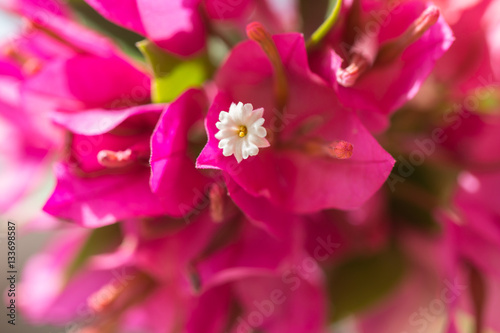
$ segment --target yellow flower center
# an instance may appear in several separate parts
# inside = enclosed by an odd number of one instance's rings
[[[248,131],[246,126],[242,125],[239,128],[239,132],[238,134],[240,138],[242,138],[246,136]]]

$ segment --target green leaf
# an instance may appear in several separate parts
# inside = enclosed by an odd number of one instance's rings
[[[117,223],[112,225],[92,230],[92,231],[72,261],[68,266],[66,270],[66,279],[68,280],[85,265],[90,257],[111,251],[120,245],[122,238],[121,230]]]
[[[342,263],[333,270],[329,282],[329,291],[332,302],[332,320],[336,321],[356,312],[363,310],[374,304],[392,291],[403,278],[405,270],[405,262],[402,254],[396,248],[392,247],[377,254],[356,256]]]
[[[213,69],[206,54],[192,58],[184,59],[168,53],[161,49],[149,40],[143,40],[136,45],[145,57],[153,72],[154,76],[152,84],[152,101],[155,103],[167,103],[174,100],[187,89],[199,87],[212,75]]]

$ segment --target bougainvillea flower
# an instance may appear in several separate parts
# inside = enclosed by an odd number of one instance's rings
[[[15,198],[36,186],[41,172],[47,168],[45,161],[59,153],[64,145],[64,131],[53,124],[49,114],[56,110],[76,111],[92,107],[114,107],[147,102],[149,98],[149,80],[146,75],[132,66],[108,40],[89,30],[84,28],[64,17],[53,15],[46,23],[34,22],[24,29],[24,34],[2,46],[2,56],[0,68],[0,115],[19,131],[13,136],[11,143],[19,142],[17,154],[24,159],[23,168],[17,167],[17,177],[9,177],[10,186]],[[92,67],[95,71],[93,76],[88,75]],[[32,175],[27,178],[28,167]],[[51,84],[47,85],[45,80],[50,80]],[[20,190],[15,195],[15,188]],[[9,174],[5,169],[5,177]],[[94,88],[100,88],[98,93]]]
[[[471,240],[478,235],[469,234],[467,224],[459,224],[449,217],[443,218],[446,214],[439,218],[442,222],[442,233],[431,238],[407,230],[399,236],[405,238],[405,246],[407,254],[412,257],[411,274],[406,274],[405,279],[391,294],[375,307],[357,316],[356,325],[360,332],[377,332],[427,330],[450,333],[456,333],[461,332],[461,328],[476,325],[485,329],[499,330],[500,324],[495,313],[498,303],[499,281],[497,276],[490,274],[480,266],[481,279],[488,296],[483,299],[485,303],[481,305],[481,314],[476,313],[477,309],[473,299],[479,295],[474,295],[481,287],[471,274],[471,267],[480,263],[474,259],[482,256],[478,253],[486,254],[485,258],[480,260],[485,265],[492,252],[483,252],[487,246],[481,245],[479,239]],[[468,247],[475,248],[476,252],[472,257],[467,255],[468,250],[462,251]],[[474,318],[479,319],[482,323],[474,324]],[[426,269],[422,270],[423,265]]]
[[[172,190],[168,189],[167,197],[175,197],[170,206],[159,207],[157,196],[150,191],[148,169],[150,138],[164,105],[133,107],[150,101],[149,77],[130,63],[108,40],[65,19],[54,17],[46,26],[34,25],[33,37],[18,40],[9,54],[16,61],[37,60],[38,66],[36,72],[20,78],[13,77],[19,82],[18,99],[23,109],[34,112],[48,124],[48,114],[59,111],[54,117],[57,123],[73,133],[71,145],[71,167],[64,163],[57,167],[59,189],[51,199],[46,209],[57,216],[60,208],[70,203],[73,194],[73,200],[81,202],[86,200],[90,188],[103,192],[103,202],[114,202],[115,212],[121,210],[119,199],[112,195],[120,192],[117,186],[124,186],[127,178],[118,169],[133,160],[139,160],[146,166],[121,193],[132,202],[135,195],[144,193],[145,205],[141,208],[135,204],[129,205],[129,213],[118,213],[115,217],[105,211],[106,207],[100,204],[98,199],[81,211],[78,205],[64,217],[75,220],[87,226],[96,226],[100,223],[111,223],[133,211],[142,216],[149,209],[153,216],[169,212],[180,216],[188,210],[179,206],[189,200],[189,208],[193,206],[192,198],[180,197]],[[127,119],[132,116],[145,117],[144,113],[154,113],[150,120],[137,122],[137,133],[127,125]],[[30,122],[23,118],[19,112],[10,112],[6,115],[15,117],[25,129]],[[119,124],[127,135],[108,134],[108,130],[113,132]],[[98,173],[108,173],[104,170],[112,170],[110,177],[93,177]],[[191,163],[194,184],[200,175]],[[168,139],[176,132],[164,127]],[[52,127],[45,125],[40,127],[47,131]],[[85,173],[75,177],[75,170]],[[176,155],[181,147],[173,147]],[[52,85],[44,84],[49,79]],[[189,122],[193,118],[183,117]],[[84,216],[89,218],[88,225]],[[148,129],[143,132],[143,125]],[[112,193],[104,194],[109,189]],[[25,131],[34,134],[32,130]],[[166,198],[159,201],[165,202]]]
[[[218,22],[233,23],[239,29],[249,23],[249,18],[258,19],[267,24],[273,31],[281,32],[290,30],[298,25],[295,1],[277,1],[267,0],[263,1],[243,0],[196,0],[188,1],[174,0],[160,4],[153,0],[130,0],[119,2],[108,0],[86,0],[87,3],[108,20],[138,33],[148,38],[167,51],[183,56],[190,56],[200,51],[205,46],[208,33]]]
[[[54,152],[61,148],[63,144],[63,132],[56,127],[52,125],[45,112],[31,113],[23,107],[21,92],[21,88],[27,78],[22,64],[9,57],[0,57],[0,116],[1,138],[0,150],[2,170],[0,180],[2,191],[10,194],[2,196],[0,200],[0,211],[5,212],[24,199],[29,194],[40,186],[46,178]]]
[[[500,322],[495,313],[498,306],[500,287],[500,270],[497,265],[492,265],[491,262],[500,256],[500,211],[497,200],[500,194],[499,186],[500,182],[500,174],[497,168],[495,171],[477,172],[472,173],[465,171],[458,176],[458,187],[454,195],[453,202],[458,211],[458,215],[448,218],[449,223],[453,226],[457,235],[457,256],[470,267],[474,269],[476,281],[470,283],[481,283],[489,295],[483,299],[476,297],[478,288],[472,289],[472,295],[461,302],[460,308],[473,315],[480,322],[479,326],[495,330],[500,330]],[[483,303],[478,305],[478,301]]]
[[[66,4],[57,0],[0,0],[0,6],[1,8],[15,12],[28,18],[40,22],[47,22],[54,16],[69,16],[70,12]]]
[[[185,332],[198,332],[192,327],[198,327],[201,311],[208,313],[218,309],[217,315],[204,324],[232,323],[232,313],[222,291],[231,291],[231,298],[246,309],[246,314],[250,314],[254,305],[250,302],[252,297],[265,294],[280,286],[284,295],[278,299],[287,298],[288,302],[276,304],[276,317],[265,321],[277,332],[286,325],[297,326],[299,330],[307,328],[315,332],[323,325],[325,308],[321,271],[317,268],[306,275],[287,273],[290,277],[282,281],[281,276],[294,263],[302,264],[296,259],[305,259],[293,253],[292,247],[299,253],[300,247],[296,241],[286,242],[272,242],[269,235],[248,223],[240,223],[233,219],[215,224],[206,210],[187,226],[180,220],[129,220],[121,224],[122,230],[115,225],[90,231],[73,228],[62,232],[60,236],[52,242],[50,248],[32,259],[26,268],[20,285],[23,295],[31,295],[37,302],[24,297],[20,298],[20,304],[30,322],[41,324],[69,325],[90,332],[107,330],[125,332],[140,328],[153,332],[162,332],[167,328],[173,330],[185,326]],[[40,279],[52,281],[50,288],[41,288]],[[282,317],[293,314],[295,318],[291,323],[286,323]],[[268,240],[256,252],[255,243],[264,239]],[[315,299],[315,307],[311,308],[303,299]],[[205,302],[206,298],[216,294],[217,298],[211,304]],[[162,320],[153,320],[151,316],[162,313]],[[245,291],[243,286],[251,282],[252,289]],[[307,315],[297,315],[307,308]],[[244,216],[239,214],[240,222],[244,222]],[[227,236],[225,241],[216,234]],[[86,280],[85,287],[77,287]],[[192,280],[193,274],[201,276]],[[227,235],[228,228],[234,232]],[[293,232],[299,238],[299,233]]]
[[[437,63],[435,72],[437,79],[453,89],[453,92],[458,95],[467,93],[473,89],[486,87],[495,84],[492,74],[496,67],[492,61],[494,58],[494,54],[490,53],[495,47],[489,48],[488,40],[490,35],[487,33],[494,30],[494,23],[496,19],[489,20],[486,14],[488,7],[489,1],[482,1],[462,12],[459,18],[455,23],[451,25],[455,37],[455,41],[451,47]],[[478,26],[474,29],[470,29],[471,25]]]
[[[498,171],[490,171],[474,172],[462,171],[458,177],[458,186],[452,198],[453,210],[442,210],[438,212],[437,217],[442,223],[445,231],[440,238],[445,247],[451,250],[452,256],[440,263],[441,266],[453,266],[455,271],[450,277],[461,281],[459,287],[454,290],[456,301],[448,302],[447,309],[450,322],[449,333],[458,332],[455,327],[463,327],[464,317],[474,318],[474,325],[479,331],[491,329],[496,330],[500,329],[500,322],[496,313],[498,305],[498,295],[500,291],[500,271],[496,265],[491,265],[492,260],[496,260],[500,254],[499,239],[500,233],[499,212],[497,199],[499,194],[498,186],[500,179]],[[420,251],[420,247],[414,251]]]
[[[284,239],[290,236],[290,227],[304,222],[297,221],[299,217],[288,210],[278,206],[269,201],[266,197],[254,196],[247,192],[231,178],[230,174],[225,174],[223,178],[227,190],[227,194],[231,197],[232,202],[243,211],[251,223],[264,230],[278,239]]]
[[[229,244],[210,255],[200,258],[195,266],[202,288],[222,284],[238,279],[244,278],[258,274],[275,274],[292,263],[303,253],[302,246],[301,225],[295,221],[290,221],[289,234],[281,239],[278,239],[261,228],[257,228],[241,216],[239,227],[234,233],[230,235],[231,239]]]
[[[119,249],[114,253],[104,253],[88,258],[84,266],[73,272],[69,281],[64,279],[85,238],[80,235],[68,235],[54,243],[49,251],[33,258],[26,268],[24,277],[19,287],[25,295],[29,294],[36,298],[37,302],[31,302],[26,298],[20,299],[20,305],[31,323],[63,325],[86,332],[118,331],[123,332],[134,332],[137,328],[151,332],[162,332],[181,328],[187,332],[199,332],[202,323],[206,332],[219,332],[221,327],[233,326],[231,331],[248,327],[266,327],[269,332],[281,332],[285,329],[295,332],[321,332],[325,319],[325,307],[324,292],[319,272],[305,276],[294,276],[283,282],[281,274],[261,274],[255,273],[244,278],[234,278],[225,284],[209,287],[199,296],[184,286],[177,284],[164,284],[147,274],[134,264],[134,259]],[[257,309],[255,303],[257,297],[267,311],[272,311],[273,316],[262,314],[262,320],[251,317]],[[37,277],[52,281],[50,289],[44,288],[33,279]],[[241,319],[236,321],[231,310],[236,305],[242,308]],[[271,292],[273,297],[271,306],[266,302]],[[202,322],[200,318],[204,318],[207,314],[207,320]],[[311,307],[311,300],[316,305]]]
[[[382,4],[375,6],[373,2],[361,1],[361,9],[354,6],[351,10],[353,19],[347,23],[356,25],[343,27],[343,35],[334,34],[326,49],[318,50],[311,60],[313,70],[332,84],[343,105],[357,110],[363,123],[372,131],[380,131],[388,127],[388,116],[414,97],[422,84],[432,70],[436,62],[453,43],[453,34],[436,7],[419,1],[405,1],[390,9],[386,8]],[[382,13],[388,13],[374,20],[370,13]]]
[[[102,232],[108,238],[99,240],[108,243],[102,244],[96,243],[96,238],[84,230],[72,230],[61,233],[47,250],[32,258],[25,269],[19,288],[23,296],[18,299],[27,319],[32,323],[58,325],[80,332],[134,332],[145,329],[149,332],[165,332],[166,327],[173,330],[179,317],[187,303],[181,289],[157,284],[153,279],[138,268],[134,263],[135,244],[129,240],[120,239],[120,230]],[[84,249],[92,239],[92,247],[100,246],[98,250],[92,250],[90,258]],[[40,285],[40,281],[47,282]]]
[[[67,5],[54,0],[0,0],[0,6],[26,18],[20,36],[9,40],[0,50],[0,187],[0,210],[21,226],[26,214],[38,217],[22,231],[56,230],[59,234],[23,267],[15,301],[27,321],[39,325],[63,325],[67,331],[83,333],[258,333],[325,333],[330,332],[385,333],[423,331],[458,333],[466,324],[477,332],[500,330],[500,267],[495,264],[500,256],[500,157],[499,153],[500,131],[499,10],[500,0],[413,0],[395,1],[361,0],[332,1],[328,10],[325,1],[275,0],[85,0]],[[43,171],[54,170],[56,180],[48,199],[36,194],[41,182],[53,181]],[[43,201],[43,215],[24,205],[24,198]],[[129,56],[138,35],[147,39],[135,45],[144,57]],[[83,27],[92,22],[104,35]],[[389,178],[390,190],[382,187]]]
[[[149,79],[147,75],[133,66],[109,40],[89,30],[66,18],[53,15],[50,20],[42,25],[34,22],[25,29],[24,34],[3,46],[2,65],[0,83],[3,87],[0,99],[14,107],[17,111],[4,111],[2,115],[36,140],[39,146],[42,141],[51,141],[55,148],[60,147],[62,142],[61,131],[51,124],[50,113],[57,110],[76,111],[91,108],[114,108],[137,105],[149,102]],[[50,80],[51,84],[47,86],[46,81]]]
[[[96,108],[116,108],[141,104],[149,102],[149,78],[144,74],[119,57],[111,54],[105,58],[86,54],[50,62],[40,71],[36,77],[26,82],[23,88],[24,99],[27,106],[32,107],[37,106],[46,110],[56,110],[75,111]],[[45,82],[49,77],[53,85],[48,88]],[[94,75],[88,76],[90,70]]]
[[[462,172],[459,177],[459,187],[454,198],[454,203],[461,213],[464,220],[463,223],[458,225],[458,231],[461,255],[465,257],[476,265],[480,266],[482,272],[495,276],[500,282],[500,268],[496,265],[491,265],[491,261],[500,256],[500,210],[498,206],[497,200],[500,194],[500,176],[499,172],[479,173]]]
[[[250,332],[254,329],[272,333],[285,332],[306,332],[317,333],[324,332],[326,313],[326,304],[321,274],[312,274],[305,278],[293,277],[288,280],[283,281],[281,274],[261,275],[235,280],[206,291],[201,295],[199,302],[194,308],[185,332],[193,333],[203,331],[213,333],[226,329],[230,332]]]
[[[22,68],[25,79],[20,87],[21,100],[23,108],[30,112],[45,114],[57,110],[74,111],[92,108],[114,108],[137,105],[149,102],[150,92],[150,79],[144,72],[136,68],[131,60],[126,56],[106,38],[64,17],[53,16],[50,20],[42,24],[34,22],[26,28],[24,35],[5,46],[7,57],[13,60]],[[50,80],[51,84],[47,86],[46,81]]]
[[[152,216],[166,214],[168,210],[165,200],[152,193],[149,186],[150,171],[148,162],[150,154],[150,136],[165,105],[148,105],[113,111],[98,109],[75,113],[58,113],[54,120],[72,133],[69,155],[64,162],[56,166],[57,185],[51,197],[46,204],[44,210],[49,213],[62,218],[73,220],[80,224],[90,227],[95,227],[115,222],[121,219],[139,216]]]
[[[43,45],[47,46],[52,45],[49,43],[45,44],[40,35],[27,37],[25,36],[14,39],[1,46],[2,55],[0,59],[0,116],[17,128],[22,133],[31,135],[23,137],[25,140],[34,144],[34,146],[57,149],[62,143],[62,138],[61,131],[52,125],[47,112],[38,108],[30,108],[25,102],[24,88],[29,81],[35,76],[44,64],[46,64],[53,55],[40,49],[39,46]]]
[[[54,193],[45,206],[46,211],[57,216],[67,218],[88,226],[97,226],[136,216],[156,216],[164,214],[181,217],[191,212],[198,204],[206,199],[206,189],[209,179],[194,168],[194,161],[189,154],[188,133],[197,122],[201,122],[206,101],[203,93],[198,90],[189,90],[169,105],[155,104],[139,106],[120,110],[96,109],[70,113],[57,112],[53,119],[72,133],[70,159],[57,167],[58,183]],[[125,207],[122,202],[129,202]]]
[[[194,161],[190,154],[190,141],[189,136],[195,126],[201,124],[207,103],[204,93],[198,90],[188,90],[164,110],[152,135],[151,163],[151,188],[153,192],[165,198],[169,198],[168,211],[175,216],[185,215],[194,209],[198,202],[205,200],[206,189],[210,179],[195,168]]]
[[[289,236],[282,240],[275,239],[267,233],[247,223],[242,223],[240,229],[228,245],[208,256],[203,256],[196,266],[201,284],[201,294],[188,319],[186,332],[199,332],[202,324],[205,332],[219,332],[222,326],[231,332],[246,332],[259,329],[268,332],[280,332],[284,331],[299,332],[323,332],[327,305],[324,295],[324,277],[319,265],[312,257],[305,254],[303,250],[303,224],[291,222]]]
[[[360,206],[382,185],[392,168],[394,162],[390,155],[382,149],[360,122],[354,112],[342,107],[336,97],[334,90],[309,70],[303,37],[299,34],[275,35],[273,40],[279,53],[288,82],[289,96],[284,112],[276,111],[273,84],[273,67],[259,45],[253,41],[244,42],[236,47],[217,74],[216,81],[219,91],[207,115],[206,124],[209,140],[197,161],[198,168],[220,169],[250,195],[267,199],[273,204],[292,211],[305,213],[327,208],[353,209]],[[258,154],[238,163],[234,156],[224,156],[215,135],[219,131],[216,126],[222,111],[228,111],[232,103],[251,103],[254,108],[263,108],[264,126],[269,134],[267,138],[271,147],[261,149]],[[348,143],[345,147],[354,148],[354,153],[338,155],[334,147],[342,147],[342,142]]]
[[[356,330],[362,333],[402,332],[423,331],[452,333],[454,328],[454,313],[461,299],[468,297],[468,287],[466,278],[459,269],[456,250],[457,240],[454,230],[447,224],[443,224],[442,232],[431,237],[427,235],[408,228],[401,228],[398,232],[398,239],[404,239],[401,245],[403,254],[406,258],[405,265],[406,273],[396,286],[384,297],[375,304],[364,311],[358,313],[353,321]],[[387,216],[386,222],[392,218]]]
[[[258,274],[273,274],[286,267],[302,252],[302,238],[299,231],[299,224],[291,225],[289,236],[280,240],[250,223],[243,214],[239,213],[222,221],[217,222],[212,219],[207,208],[192,219],[188,226],[182,219],[165,218],[142,220],[137,219],[125,222],[126,233],[137,238],[137,252],[134,256],[135,263],[140,269],[164,284],[175,284],[193,292],[238,279],[244,278]],[[256,247],[257,241],[261,242],[260,246]]]
[[[61,59],[76,54],[92,54],[104,56],[113,52],[118,53],[118,50],[110,40],[92,30],[84,27],[69,17],[47,13],[48,19],[41,22],[38,20],[30,18],[27,24],[22,27],[22,34],[13,40],[7,53],[15,55],[17,60],[29,60],[34,57],[39,60],[47,60],[57,58]],[[25,1],[32,3],[38,13],[45,13],[44,8],[34,3],[38,1]],[[46,1],[47,5],[53,1]]]
[[[20,296],[19,302],[27,318],[32,322],[43,323],[61,324],[68,323],[77,316],[79,307],[87,307],[86,296],[97,290],[107,281],[113,278],[111,270],[106,272],[98,270],[93,272],[86,271],[78,276],[72,276],[71,281],[66,281],[66,276],[69,272],[70,266],[89,235],[88,231],[72,229],[62,232],[61,237],[53,241],[51,246],[39,255],[32,258],[26,267],[19,287],[22,295],[31,295],[27,297]],[[84,289],[77,281],[86,281]],[[48,281],[42,284],[36,281]],[[115,261],[118,266],[122,263]]]
[[[212,220],[207,209],[191,219],[189,225],[182,219],[167,218],[149,219],[134,219],[123,223],[125,234],[137,240],[137,246],[134,258],[135,265],[159,281],[165,284],[175,284],[188,290],[194,290],[200,286],[194,283],[194,267],[199,259],[203,259],[204,253],[218,233],[227,228],[225,223],[217,223]],[[223,242],[220,246],[226,246]]]
[[[324,321],[325,303],[321,293],[323,289],[322,271],[317,267],[305,274],[294,270],[294,266],[302,266],[305,259],[302,249],[302,224],[290,222],[288,238],[280,240],[249,223],[246,217],[239,212],[223,221],[215,224],[205,209],[187,227],[181,223],[173,228],[163,221],[145,221],[140,224],[134,221],[126,224],[131,232],[140,238],[135,263],[142,270],[165,284],[175,284],[178,290],[192,290],[192,298],[180,308],[176,309],[178,326],[184,321],[186,332],[198,332],[203,322],[205,332],[220,332],[220,325],[228,328],[232,325],[241,325],[239,321],[235,323],[234,312],[230,309],[243,308],[241,315],[253,312],[251,298],[262,295],[279,287],[291,304],[276,304],[274,319],[270,317],[265,326],[277,331],[286,327],[298,326],[298,331],[308,328],[313,331],[318,331]],[[303,297],[311,297],[315,299],[315,307],[307,311],[308,315],[298,316],[289,324],[280,317],[290,312],[296,314],[307,309],[298,301]],[[242,328],[232,326],[231,332]],[[243,285],[252,286],[246,292]]]
[[[87,2],[103,16],[112,21],[145,36],[169,51],[184,56],[188,56],[201,50],[205,44],[205,37],[207,28],[204,24],[202,10],[206,10],[205,15],[213,19],[225,19],[237,17],[243,13],[248,6],[250,0],[238,1],[225,1],[201,0],[187,1],[175,0],[161,3],[151,0],[128,0],[123,3],[107,0],[87,0]]]

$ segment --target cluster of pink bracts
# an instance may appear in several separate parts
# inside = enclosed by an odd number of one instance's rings
[[[18,296],[23,316],[35,324],[62,325],[68,332],[321,333],[333,331],[373,333],[429,332],[456,333],[468,325],[477,333],[490,329],[499,331],[500,270],[500,2],[487,0],[393,1],[356,0],[337,2],[332,14],[311,37],[304,38],[300,26],[319,4],[303,0],[301,12],[293,0],[86,0],[101,16],[146,38],[146,62],[129,56],[112,40],[84,26],[70,7],[54,0],[14,0],[0,3],[27,20],[22,35],[2,46],[0,58],[0,111],[2,131],[1,149],[5,162],[0,179],[5,190],[0,202],[1,211],[8,210],[47,177],[48,166],[57,181],[43,209],[48,215],[33,222],[32,228],[46,227],[49,215],[58,219],[50,225],[60,233],[44,252],[34,256],[24,270]],[[185,72],[175,81],[176,69],[197,63],[207,79],[182,86],[199,72]],[[168,101],[157,97],[181,86],[182,90]],[[227,49],[223,60],[208,56],[216,49]],[[176,62],[162,76],[157,73],[169,61]],[[161,79],[175,82],[162,92]]]

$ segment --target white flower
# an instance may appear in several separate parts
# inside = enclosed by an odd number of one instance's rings
[[[238,163],[250,156],[254,156],[258,154],[259,148],[270,147],[269,142],[265,139],[267,132],[263,125],[265,121],[263,117],[264,108],[253,110],[252,104],[244,104],[240,101],[237,105],[232,103],[228,112],[222,110],[219,116],[220,121],[216,123],[216,127],[220,130],[214,136],[220,141],[218,147],[223,150],[223,156],[229,156],[234,155]]]

